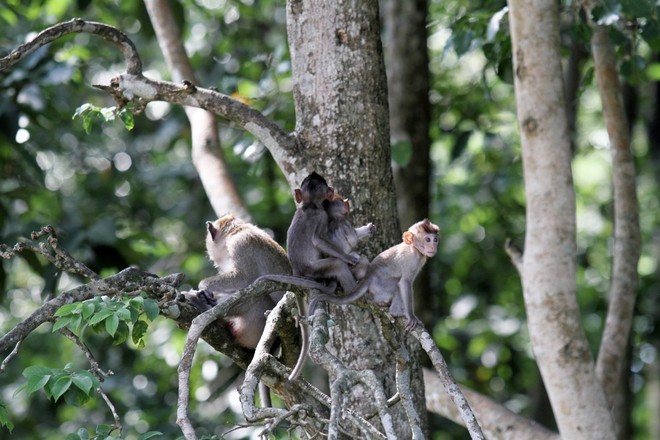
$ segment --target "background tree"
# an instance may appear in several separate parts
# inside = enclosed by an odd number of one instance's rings
[[[183,271],[192,285],[212,271],[201,253],[201,221],[214,217],[202,193],[188,154],[189,135],[176,106],[150,104],[136,126],[129,134],[118,125],[92,125],[93,137],[84,135],[79,124],[65,122],[79,104],[91,100],[100,105],[110,105],[101,94],[91,94],[85,84],[105,82],[123,68],[114,49],[82,34],[48,47],[3,77],[2,132],[8,135],[0,144],[3,174],[3,242],[9,243],[48,222],[63,230],[60,242],[103,275],[109,275],[131,263],[161,274]],[[430,2],[429,41],[431,75],[433,188],[431,218],[443,227],[442,253],[430,261],[432,289],[439,301],[433,333],[459,380],[527,416],[541,406],[538,375],[529,352],[518,277],[500,249],[507,235],[519,242],[524,230],[524,197],[512,102],[510,45],[504,3]],[[221,5],[186,3],[176,13],[200,86],[215,84],[222,91],[248,100],[288,131],[293,130],[290,70],[285,42],[283,5],[260,1],[258,6],[229,1]],[[639,305],[633,325],[630,378],[633,407],[631,434],[652,435],[653,368],[657,363],[657,309],[650,293],[657,284],[657,213],[656,183],[644,133],[656,105],[651,98],[655,44],[653,14],[627,4],[593,12],[597,20],[614,17],[610,29],[628,87],[642,92],[633,132],[632,143],[638,174],[642,234]],[[577,201],[577,291],[584,329],[594,356],[603,330],[609,275],[607,239],[612,229],[607,155],[589,61],[582,68],[573,166]],[[163,421],[172,416],[171,408],[162,407],[160,393],[174,397],[177,356],[170,343],[181,344],[182,333],[158,319],[142,352],[125,345],[110,347],[107,337],[93,335],[101,363],[117,372],[103,386],[124,415],[128,434],[153,428],[174,434],[179,429]],[[281,242],[294,208],[290,201],[290,187],[259,144],[225,120],[220,132],[231,174],[257,224],[270,227]],[[0,43],[9,50],[22,41],[24,33],[73,16],[93,17],[128,31],[147,63],[148,77],[163,69],[144,8],[135,4],[118,6],[96,2],[80,12],[73,3],[47,2],[45,7],[10,2],[0,15],[4,25]],[[33,349],[41,340],[28,338],[1,376],[3,402],[9,402],[16,435],[26,439],[35,428],[40,436],[75,431],[89,412],[99,420],[108,420],[107,410],[91,400],[77,423],[68,416],[66,405],[50,405],[42,394],[33,394],[27,407],[24,394],[12,395],[23,380],[19,373],[29,364],[61,365],[78,356],[68,341],[50,353]],[[4,309],[3,330],[41,302],[40,292],[47,296],[73,286],[70,275],[60,275],[48,262],[25,255],[5,263]],[[215,431],[220,413],[234,424],[224,390],[231,390],[238,370],[203,345],[192,378],[194,411],[203,427]],[[452,405],[443,405],[432,375],[426,378],[427,407],[451,417]],[[480,418],[483,426],[497,410],[479,395],[468,395],[474,408],[486,408]],[[562,27],[587,49],[590,33],[579,19],[577,27]],[[50,420],[34,427],[26,407]],[[465,431],[446,423],[433,430],[460,435]],[[636,23],[640,32],[618,25]],[[563,17],[576,12],[564,8]],[[44,353],[41,361],[30,353]],[[106,60],[118,60],[115,69]],[[120,366],[133,364],[132,372]]]

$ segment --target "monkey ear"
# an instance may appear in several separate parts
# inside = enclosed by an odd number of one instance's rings
[[[344,209],[345,209],[346,214],[350,213],[350,207],[349,200],[347,199],[343,199],[342,201]]]
[[[207,229],[209,233],[211,236],[212,240],[214,240],[217,232],[217,230],[214,226],[212,222],[208,221],[206,223]]]
[[[303,197],[301,189],[297,188],[294,191],[294,196],[296,203],[302,203],[303,201]]]
[[[408,245],[414,244],[413,243],[414,235],[412,232],[408,231],[407,231],[403,233],[402,238],[404,243]]]

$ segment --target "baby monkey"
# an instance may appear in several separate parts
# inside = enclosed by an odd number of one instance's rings
[[[325,301],[337,304],[348,304],[368,293],[368,297],[381,306],[388,306],[391,316],[407,318],[406,330],[412,330],[422,323],[413,313],[413,297],[412,284],[417,275],[428,259],[436,254],[438,245],[439,227],[425,219],[411,226],[402,236],[402,242],[384,251],[375,258],[369,266],[368,273],[354,294],[341,297],[324,294],[319,295],[309,303],[308,315],[312,317],[318,301]]]
[[[296,210],[287,234],[287,250],[292,269],[294,274],[319,280],[328,279],[338,281],[345,293],[351,293],[356,289],[357,285],[351,269],[359,263],[360,258],[348,253],[330,239],[328,229],[330,220],[324,204],[334,199],[334,189],[328,185],[325,179],[314,171],[304,179],[300,189],[295,190],[295,201],[303,204]]]
[[[324,201],[324,206],[329,218],[328,227],[328,234],[330,241],[336,245],[344,252],[353,256],[359,260],[358,262],[351,270],[356,280],[361,280],[366,275],[369,262],[364,256],[361,256],[353,251],[360,239],[370,236],[375,232],[376,228],[373,222],[358,228],[353,227],[346,217],[350,212],[350,207],[348,199],[343,199],[336,193],[333,199]]]

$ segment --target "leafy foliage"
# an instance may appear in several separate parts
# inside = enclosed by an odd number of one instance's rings
[[[111,110],[113,101],[89,88],[123,67],[117,50],[93,37],[78,35],[40,50],[0,78],[0,227],[3,242],[10,243],[47,223],[62,229],[61,244],[103,277],[133,264],[160,275],[183,270],[191,287],[213,270],[203,254],[203,222],[214,217],[190,161],[189,132],[181,109],[152,103],[132,122]],[[522,246],[525,226],[523,179],[512,86],[511,50],[505,1],[432,1],[429,6],[431,69],[433,190],[431,216],[443,229],[439,254],[429,261],[435,297],[425,309],[437,321],[433,332],[458,380],[546,423],[540,381],[529,347],[519,278],[501,247],[507,238]],[[62,307],[51,330],[67,327],[91,346],[100,364],[116,373],[102,384],[126,420],[127,438],[150,438],[155,427],[168,439],[181,434],[172,421],[176,397],[176,369],[184,333],[155,316],[155,304],[138,296],[124,299],[102,298]],[[284,3],[271,0],[210,2],[184,1],[175,5],[198,83],[250,102],[287,130],[295,129],[291,77],[286,40]],[[657,360],[659,310],[653,294],[659,287],[657,168],[646,133],[647,115],[658,103],[650,99],[649,80],[657,81],[660,32],[657,7],[648,2],[607,0],[599,3],[593,17],[609,24],[622,61],[621,70],[641,110],[634,131],[644,245],[640,262],[640,298],[632,337],[631,392],[635,407],[635,433],[643,437],[651,415],[644,395],[651,365]],[[30,336],[0,378],[0,439],[11,430],[16,439],[104,438],[113,435],[106,407],[91,395],[98,384],[86,374],[84,358],[71,342],[47,331]],[[603,325],[609,276],[612,224],[608,153],[589,61],[581,64],[574,166],[578,207],[578,285],[586,332],[595,354]],[[142,2],[36,1],[7,0],[0,10],[0,48],[5,52],[24,41],[28,33],[76,15],[112,24],[127,32],[137,45],[149,77],[169,77]],[[221,138],[232,175],[257,224],[270,228],[281,243],[294,209],[288,187],[263,146],[222,120]],[[38,258],[28,255],[0,265],[0,332],[6,332],[47,298],[82,281],[62,274]],[[231,397],[239,371],[226,360],[205,347],[191,373],[201,433],[211,437],[240,421]],[[573,42],[586,51],[591,33],[583,21],[571,19],[562,25],[567,57]],[[401,166],[411,160],[409,144],[394,144],[391,157]],[[563,2],[564,17],[575,17],[571,2]],[[447,439],[455,428],[448,424],[439,429]],[[125,125],[106,123],[119,115]],[[91,419],[97,428],[84,430]]]

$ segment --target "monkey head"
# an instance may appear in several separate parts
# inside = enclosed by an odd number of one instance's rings
[[[325,179],[315,172],[313,172],[305,178],[301,184],[301,188],[294,191],[296,203],[321,203],[325,200],[332,200],[334,196],[334,189],[328,185]]]
[[[427,219],[416,223],[410,227],[408,231],[404,232],[402,237],[404,242],[408,245],[413,245],[419,253],[426,257],[432,257],[436,254],[439,240],[439,227],[431,222]]]
[[[227,214],[212,222],[208,221],[206,223],[207,230],[206,243],[206,248],[209,258],[214,264],[216,268],[226,270],[228,264],[232,264],[227,254],[226,237],[234,233],[244,223],[239,219],[230,214]]]
[[[339,194],[335,193],[331,199],[328,199],[323,202],[323,205],[326,210],[331,218],[336,219],[342,219],[350,213],[350,207],[348,199],[343,199]]]

